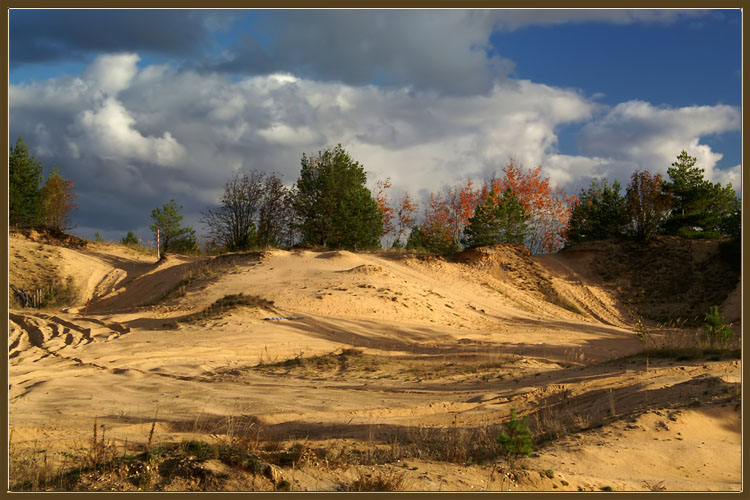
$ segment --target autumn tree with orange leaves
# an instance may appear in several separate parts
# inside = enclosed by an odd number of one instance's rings
[[[507,188],[511,189],[515,194],[528,215],[529,235],[527,239],[527,245],[532,253],[554,252],[560,249],[564,245],[572,207],[575,203],[575,196],[568,196],[562,188],[552,189],[549,177],[543,177],[541,166],[528,170],[511,160],[503,169],[503,177],[493,177],[488,184],[482,187],[482,197],[491,190],[495,193],[504,193]]]
[[[454,231],[455,222],[451,210],[449,201],[441,194],[431,193],[429,201],[426,205],[421,226],[416,226],[412,231],[406,245],[407,249],[417,249],[424,250],[441,255],[451,255],[460,250],[458,236]]]
[[[390,176],[384,180],[377,180],[376,187],[373,196],[377,202],[378,208],[382,216],[383,226],[381,237],[389,234],[394,231],[393,219],[394,217],[394,208],[389,205],[386,190],[391,187]]]
[[[575,196],[569,196],[560,188],[555,189],[551,187],[549,177],[543,177],[541,166],[528,170],[511,160],[503,169],[501,176],[495,175],[479,188],[475,188],[472,179],[468,179],[449,188],[443,193],[431,193],[429,201],[425,207],[422,223],[417,234],[424,248],[435,253],[446,254],[450,248],[458,249],[458,243],[475,213],[479,204],[499,204],[504,194],[510,192],[520,203],[526,216],[527,231],[525,243],[532,253],[553,252],[559,250],[564,244],[572,207],[575,203]]]
[[[76,207],[74,200],[77,196],[73,191],[74,187],[73,181],[64,179],[57,168],[53,169],[41,190],[42,196],[42,225],[50,229],[58,231],[64,231],[72,227],[70,219],[70,215]]]

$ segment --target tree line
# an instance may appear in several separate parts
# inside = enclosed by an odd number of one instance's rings
[[[611,238],[631,238],[643,241],[659,235],[671,235],[692,238],[714,238],[729,237],[740,240],[741,204],[731,184],[723,186],[719,183],[713,183],[704,178],[704,170],[696,165],[697,160],[683,150],[667,170],[667,180],[659,174],[653,174],[647,171],[635,171],[623,196],[619,182],[610,183],[605,179],[594,179],[588,188],[582,189],[572,210],[567,237],[569,241],[587,241]]]
[[[379,180],[370,191],[363,165],[353,159],[340,144],[311,155],[302,154],[300,176],[292,186],[285,185],[280,174],[251,171],[238,173],[227,180],[218,206],[204,211],[201,220],[208,238],[204,249],[210,252],[241,251],[257,248],[302,246],[335,249],[367,250],[385,247],[415,249],[446,256],[467,248],[503,243],[525,244],[532,253],[555,252],[569,242],[614,238],[629,238],[644,241],[661,234],[695,238],[718,238],[727,236],[740,240],[740,202],[730,184],[724,187],[704,179],[703,169],[696,166],[696,160],[683,150],[668,170],[668,180],[644,170],[634,172],[623,196],[619,183],[596,178],[575,197],[551,187],[549,178],[542,175],[541,167],[527,169],[511,160],[502,170],[478,185],[470,178],[430,195],[422,210],[408,190],[396,199],[389,198],[390,179]],[[54,171],[41,186],[41,164],[31,157],[21,138],[11,153],[10,225],[25,226],[36,224],[66,230],[73,199],[72,184]],[[195,229],[182,225],[181,205],[173,200],[151,211],[151,231],[159,231],[162,253],[198,251]],[[138,240],[131,231],[122,241],[129,244]]]

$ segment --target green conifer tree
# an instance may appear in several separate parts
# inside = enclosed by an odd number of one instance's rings
[[[383,224],[382,218],[377,202],[366,185],[366,174],[362,165],[352,159],[340,144],[308,157],[304,153],[301,162],[302,166],[300,176],[297,182],[293,205],[299,221],[297,227],[305,243],[332,248],[360,249],[379,248]]]
[[[469,218],[469,223],[464,230],[464,238],[462,242],[467,248],[471,248],[502,243],[512,243],[523,244],[529,231],[527,223],[528,217],[525,210],[512,189],[509,186],[498,200],[493,190],[489,192],[480,205],[478,205],[473,216]]]
[[[43,168],[42,163],[29,154],[29,150],[23,139],[18,137],[15,148],[11,146],[9,154],[9,225],[19,227],[35,227],[40,223],[42,212],[42,174]]]
[[[190,227],[183,227],[180,225],[183,215],[179,213],[183,207],[177,205],[174,199],[168,203],[164,204],[162,208],[156,208],[152,210],[151,216],[154,222],[150,227],[156,240],[157,228],[159,231],[159,235],[161,250],[160,254],[162,257],[169,252],[194,252],[197,248],[197,243],[194,229]]]

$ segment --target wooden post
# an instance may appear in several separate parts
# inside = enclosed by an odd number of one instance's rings
[[[160,230],[161,229],[157,228],[157,262],[160,258]]]

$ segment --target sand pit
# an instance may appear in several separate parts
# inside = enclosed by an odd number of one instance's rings
[[[71,248],[11,235],[11,283],[28,288],[51,278],[74,280],[77,292],[68,308],[23,309],[12,301],[9,319],[9,389],[12,477],[24,475],[23,457],[44,455],[50,467],[61,467],[73,455],[90,456],[94,425],[105,449],[132,456],[154,448],[159,473],[147,473],[141,464],[108,465],[107,475],[84,472],[73,486],[56,476],[51,487],[128,490],[272,490],[341,491],[378,481],[410,491],[737,491],[741,490],[740,360],[732,353],[648,358],[615,289],[596,276],[591,252],[533,256],[510,247],[449,262],[433,257],[394,253],[271,251],[212,258],[172,256],[161,262],[118,245],[89,244],[86,248]],[[535,439],[534,454],[512,469],[493,444],[512,408],[527,417]],[[253,464],[204,450],[241,450],[252,450]]]

